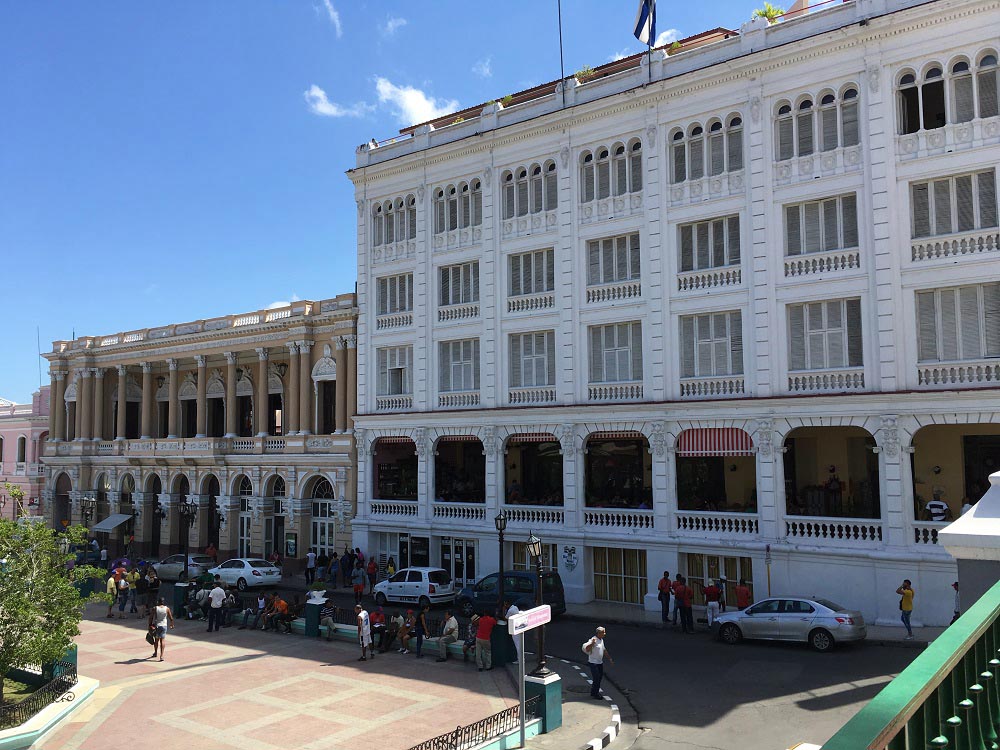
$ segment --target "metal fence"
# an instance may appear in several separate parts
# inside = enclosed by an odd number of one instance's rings
[[[0,730],[21,725],[30,719],[50,704],[60,701],[72,701],[75,696],[71,690],[77,683],[77,668],[75,664],[64,662],[55,662],[53,670],[53,679],[35,691],[26,699],[17,703],[0,706]]]
[[[454,731],[429,739],[409,749],[411,750],[468,750],[488,741],[501,736],[518,727],[520,723],[520,705],[515,705],[470,725],[458,726]],[[538,717],[541,696],[534,696],[525,702],[525,721]]]

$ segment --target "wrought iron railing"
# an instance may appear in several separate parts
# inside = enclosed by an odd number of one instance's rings
[[[501,736],[518,727],[520,722],[520,705],[515,705],[470,725],[458,726],[454,731],[432,738],[410,748],[410,750],[467,750],[490,740]],[[541,696],[534,696],[525,701],[525,719],[538,718]]]
[[[16,703],[0,706],[0,729],[5,729],[22,725],[53,702],[74,700],[75,696],[71,689],[77,684],[77,665],[67,662],[56,662],[53,666],[52,679],[25,699]]]
[[[866,706],[822,746],[822,750],[924,750],[928,748],[948,748],[956,750],[985,750],[996,746],[1000,724],[1000,603],[1000,583],[997,583],[937,638]]]

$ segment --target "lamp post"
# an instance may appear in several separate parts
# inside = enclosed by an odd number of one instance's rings
[[[198,504],[184,500],[177,506],[180,514],[180,522],[185,530],[184,561],[183,579],[186,583],[188,579],[189,550],[190,530],[197,516],[198,510]]]
[[[541,606],[544,601],[543,592],[542,541],[531,532],[526,546],[529,553],[534,559],[537,578],[536,601],[536,606]],[[537,660],[536,667],[530,674],[536,677],[546,677],[551,673],[547,668],[545,653],[544,636],[545,625],[541,625],[537,629],[538,634],[537,643]]]
[[[95,513],[97,506],[97,500],[93,497],[85,497],[80,500],[81,515],[84,527],[89,527],[89,522]]]
[[[495,525],[498,532],[499,546],[499,571],[498,590],[497,619],[502,618],[504,613],[503,609],[505,592],[504,591],[504,534],[507,524],[507,516],[505,510],[501,509],[500,513],[495,518]]]

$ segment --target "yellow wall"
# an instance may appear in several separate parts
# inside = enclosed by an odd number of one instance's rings
[[[919,518],[925,503],[932,499],[934,490],[942,489],[942,500],[948,503],[954,516],[958,516],[966,494],[962,436],[968,435],[1000,435],[1000,426],[989,424],[967,425],[933,425],[921,429],[913,436],[914,495],[921,498],[915,501]],[[942,469],[938,475],[933,472],[934,465]]]
[[[750,502],[756,483],[756,461],[755,456],[741,456],[737,457],[726,457],[725,462],[725,480],[726,496],[730,502],[736,502],[743,504]],[[735,465],[737,471],[731,471],[730,468]]]
[[[828,481],[831,475],[829,468],[832,464],[840,480],[846,483],[852,478],[859,480],[865,478],[865,447],[862,440],[872,436],[864,429],[856,427],[818,428],[808,427],[794,429],[787,437],[795,439],[796,477],[799,486],[823,484]],[[852,469],[857,473],[852,475]]]

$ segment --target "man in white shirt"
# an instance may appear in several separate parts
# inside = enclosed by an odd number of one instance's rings
[[[450,610],[445,610],[445,622],[442,630],[442,634],[438,640],[439,644],[439,653],[438,662],[443,662],[447,660],[448,650],[448,645],[457,641],[458,627],[458,622]]]
[[[604,669],[604,660],[607,659],[612,665],[614,662],[604,642],[606,631],[604,627],[597,627],[596,635],[582,645],[582,649],[588,656],[588,664],[592,677],[591,697],[601,699],[600,686],[603,679]]]
[[[208,616],[208,632],[218,631],[222,622],[223,607],[226,596],[225,592],[221,585],[219,580],[216,580],[214,586],[208,594],[209,603]]]
[[[315,581],[317,556],[314,550],[310,549],[306,556],[306,565],[305,572],[306,584],[310,585]]]
[[[506,599],[504,603],[505,609],[505,619],[509,620],[511,616],[520,612],[519,608],[513,603]],[[523,636],[513,637],[513,639],[519,664],[521,659],[523,644]]]
[[[360,604],[356,604],[355,609],[357,617],[358,635],[359,643],[361,647],[361,656],[359,660],[362,661],[368,660],[366,654],[370,650],[372,659],[374,659],[374,649],[372,649],[372,639],[369,614]]]

